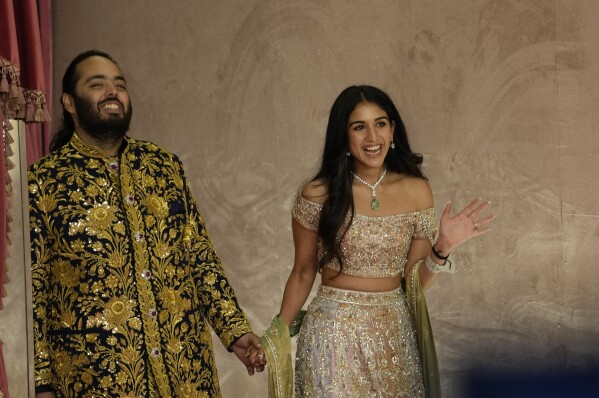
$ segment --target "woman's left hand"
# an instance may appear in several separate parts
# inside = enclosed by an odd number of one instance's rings
[[[440,223],[439,230],[439,237],[435,246],[437,250],[446,254],[464,242],[474,237],[481,235],[490,231],[490,223],[494,221],[495,217],[494,215],[478,218],[480,213],[490,206],[490,202],[477,198],[456,215],[451,217],[452,205],[449,201],[443,212]]]

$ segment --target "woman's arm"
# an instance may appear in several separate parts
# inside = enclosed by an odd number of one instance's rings
[[[427,256],[431,256],[431,259],[442,262],[443,260],[436,259],[432,253],[431,249],[431,245],[428,239],[413,239],[408,253],[405,274],[407,276],[409,272],[414,264],[421,259],[426,259]],[[420,268],[420,277],[422,288],[427,289],[433,285],[438,280],[438,273],[430,272],[424,264]]]
[[[292,219],[292,227],[295,250],[295,259],[293,268],[286,284],[280,311],[280,315],[288,326],[291,324],[299,312],[306,301],[312,288],[318,270],[317,259],[317,253],[318,235],[316,231],[309,230],[301,225],[297,220]]]
[[[428,209],[433,207],[433,200],[432,191],[427,181],[413,178],[405,181],[409,185],[407,190],[410,194],[410,197],[413,202],[415,207],[421,210]],[[427,256],[432,255],[431,250],[431,243],[429,239],[434,238],[431,236],[423,236],[417,238],[413,238],[408,252],[404,275],[408,275],[415,263],[420,260],[426,259]],[[422,287],[426,289],[434,284],[439,276],[435,273],[429,272],[426,266],[420,266],[420,276]],[[427,222],[425,219],[420,222]],[[430,231],[431,235],[435,231]],[[442,262],[444,260],[436,260]]]

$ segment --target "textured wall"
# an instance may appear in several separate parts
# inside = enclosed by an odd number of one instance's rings
[[[28,229],[27,208],[21,205],[27,202],[27,197],[25,177],[22,172],[26,167],[26,151],[23,145],[25,137],[25,122],[12,120],[13,129],[10,133],[14,141],[11,145],[13,154],[10,159],[16,166],[9,173],[11,179],[12,195],[9,201],[12,205],[9,210],[11,220],[8,235],[11,244],[8,248],[7,268],[10,282],[5,286],[7,294],[3,299],[4,309],[0,311],[0,338],[3,342],[3,351],[10,398],[18,398],[33,397],[33,363],[27,359],[33,359],[33,346],[27,344],[32,335],[31,322],[28,322],[32,315],[30,293],[31,279],[25,264],[29,264],[29,252],[23,249],[28,246]],[[26,226],[27,235],[22,234]]]
[[[293,258],[289,206],[297,186],[313,172],[321,150],[328,109],[339,92],[349,84],[366,83],[383,87],[396,100],[407,124],[414,149],[425,154],[425,169],[434,191],[439,212],[449,198],[460,207],[478,194],[492,201],[498,219],[492,232],[452,255],[460,273],[444,277],[428,295],[441,363],[443,388],[447,397],[460,397],[462,379],[477,367],[505,371],[525,368],[567,373],[599,364],[599,289],[597,269],[599,227],[597,107],[599,100],[599,4],[591,0],[357,0],[270,1],[266,0],[176,1],[59,0],[54,2],[55,85],[72,57],[88,48],[102,48],[119,60],[129,82],[134,104],[133,136],[157,142],[181,156],[215,245],[256,331],[261,332],[276,312]],[[265,376],[248,378],[237,361],[220,347],[217,356],[224,397],[265,396]]]

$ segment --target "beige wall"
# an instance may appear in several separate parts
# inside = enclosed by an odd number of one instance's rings
[[[31,280],[29,269],[25,264],[29,264],[30,259],[29,250],[23,249],[29,247],[28,228],[27,195],[24,171],[26,169],[25,122],[11,120],[12,128],[10,134],[13,141],[11,148],[13,155],[9,158],[15,167],[8,172],[12,181],[11,186],[12,194],[9,199],[10,206],[8,210],[11,220],[8,233],[8,238],[11,243],[7,249],[8,255],[7,262],[9,282],[5,286],[7,296],[3,298],[4,309],[0,311],[0,339],[3,343],[3,350],[9,393],[10,398],[24,398],[29,396],[33,397],[33,346],[27,342],[32,341],[32,326],[30,321],[32,312],[31,305]]]
[[[599,213],[597,109],[599,93],[599,3],[591,0],[367,0],[241,1],[55,0],[54,8],[56,88],[68,62],[78,53],[92,47],[110,52],[121,64],[129,82],[134,104],[133,136],[156,142],[180,155],[218,251],[256,331],[261,333],[277,310],[293,259],[289,207],[297,186],[313,172],[321,150],[328,109],[339,91],[353,83],[369,83],[387,90],[396,101],[408,127],[413,147],[425,155],[425,169],[435,193],[438,212],[449,198],[459,207],[478,194],[492,201],[498,219],[491,233],[451,255],[460,272],[443,278],[428,296],[440,359],[445,397],[459,397],[461,379],[475,368],[486,367],[497,370],[544,369],[564,373],[599,364],[598,217]],[[225,398],[265,396],[265,376],[249,378],[236,360],[219,346],[217,360]]]

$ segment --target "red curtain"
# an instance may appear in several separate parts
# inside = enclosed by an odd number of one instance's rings
[[[5,295],[7,247],[10,243],[7,234],[10,230],[10,217],[7,211],[10,207],[11,191],[11,181],[8,172],[14,165],[11,160],[12,152],[10,146],[12,142],[10,119],[20,119],[26,122],[27,161],[29,165],[47,153],[50,135],[49,124],[50,119],[49,104],[51,97],[51,51],[51,0],[0,0],[0,121],[2,125],[2,138],[0,142],[0,307],[2,310],[2,299]],[[0,396],[8,397],[8,391],[1,348],[0,351]]]
[[[51,8],[51,0],[0,0],[0,106],[3,110],[5,120],[10,118],[26,120],[27,161],[29,165],[47,153],[50,135],[50,109],[52,73]]]

